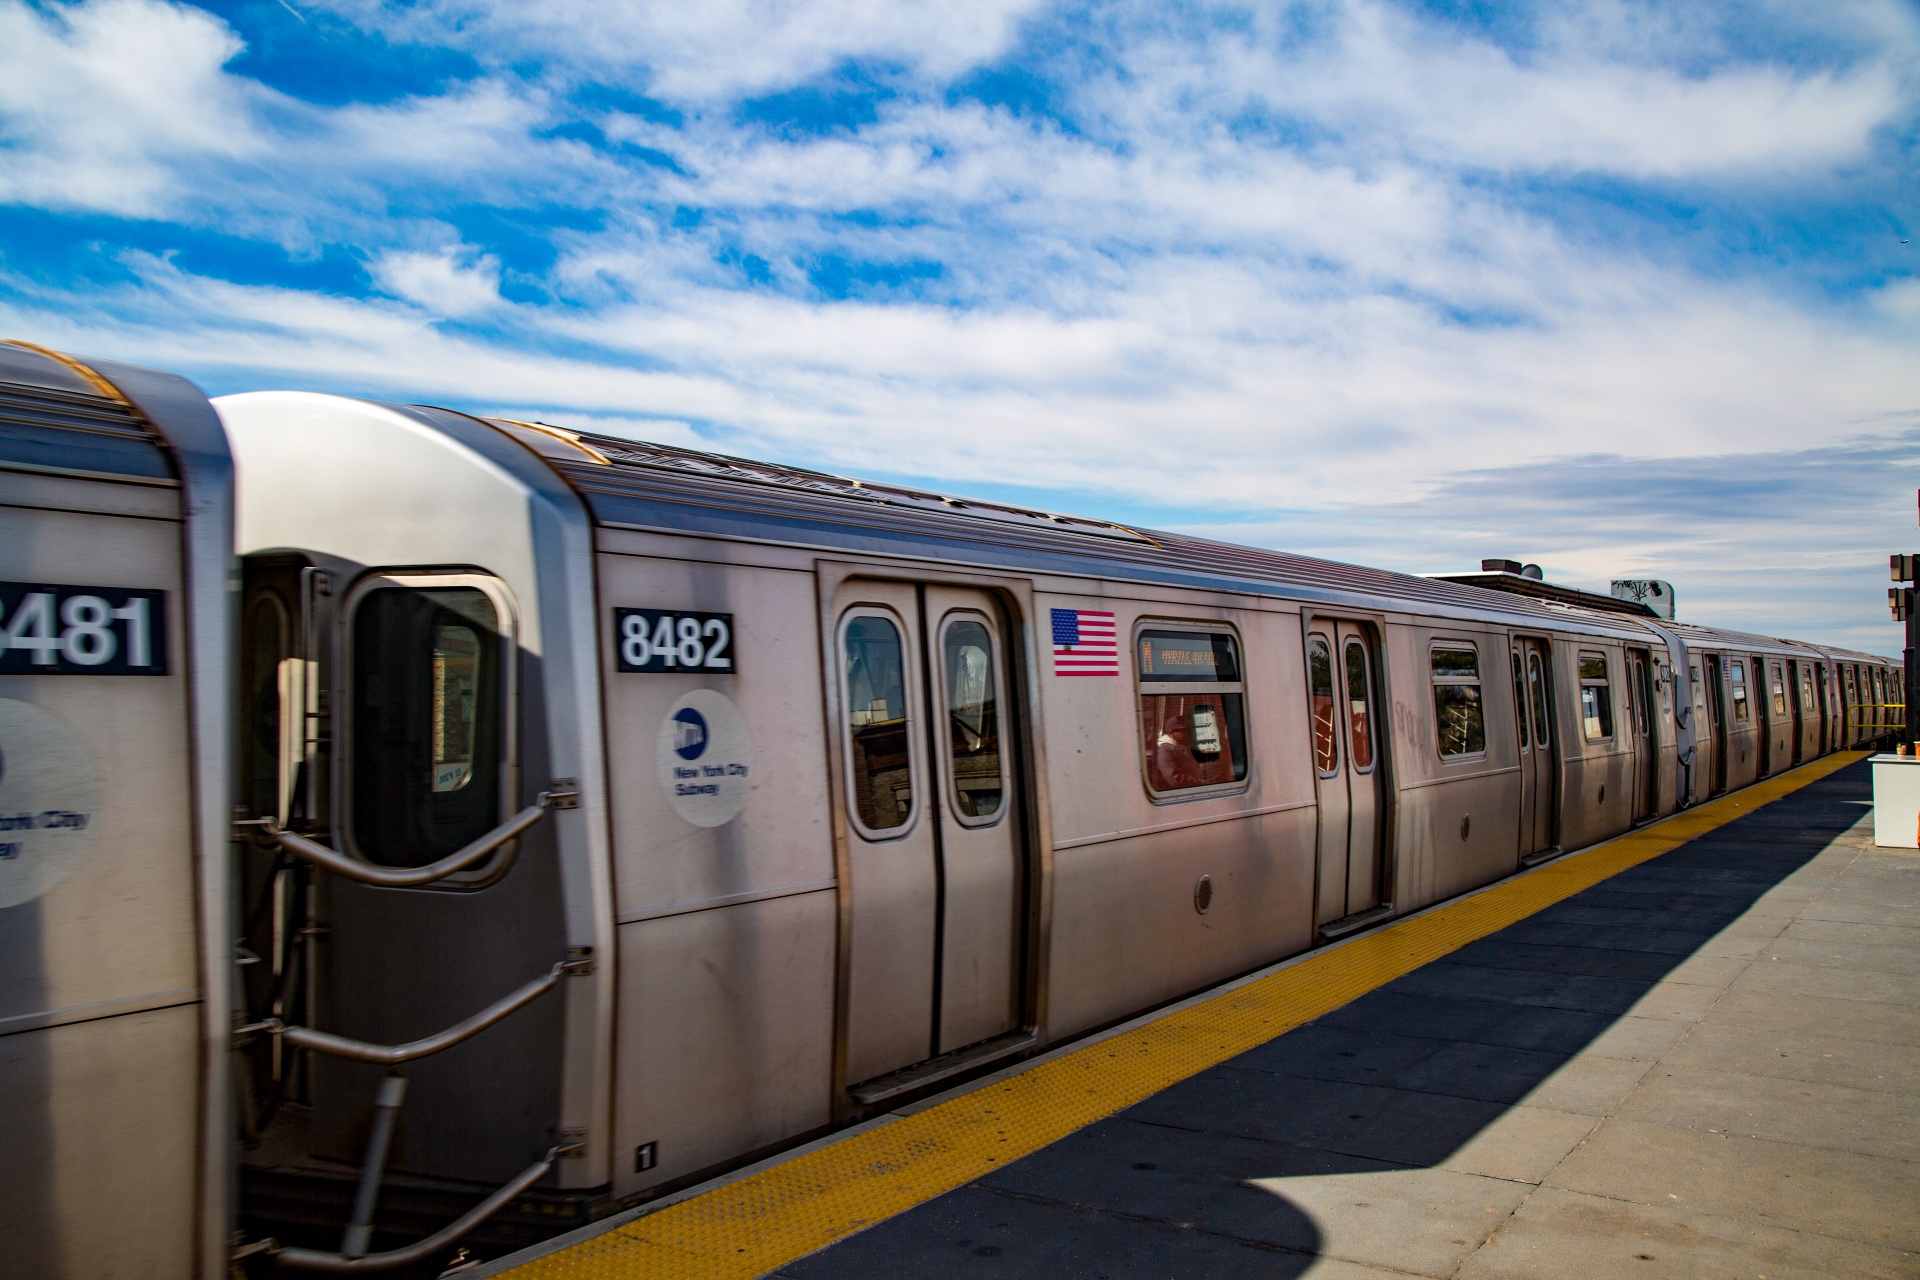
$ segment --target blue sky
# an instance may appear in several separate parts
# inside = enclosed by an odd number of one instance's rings
[[[1397,2],[1051,4],[1022,0],[622,3],[611,0],[253,0],[198,6],[148,0],[0,1],[0,327],[11,336],[183,370],[212,393],[292,386],[455,405],[980,494],[1412,571],[1467,567],[1492,554],[1541,562],[1555,580],[1602,587],[1610,576],[1669,577],[1687,619],[1898,652],[1884,602],[1886,552],[1920,548],[1914,498],[1920,464],[1920,7],[1895,0],[1668,4]]]

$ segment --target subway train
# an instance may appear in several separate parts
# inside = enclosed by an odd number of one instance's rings
[[[0,347],[0,1147],[0,1229],[11,1275],[202,1277],[306,1271],[437,1275],[723,1172],[1217,983],[1486,884],[1830,752],[1888,742],[1904,725],[1899,669],[1882,657],[1660,619],[1639,605],[1496,572],[1423,578],[449,409],[277,391],[208,399],[178,376],[13,343]]]

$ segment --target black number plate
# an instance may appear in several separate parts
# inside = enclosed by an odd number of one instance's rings
[[[163,675],[167,673],[166,612],[164,591],[0,582],[0,674],[81,675]]]
[[[636,608],[614,608],[616,669],[621,672],[652,673],[736,673],[737,662],[733,647],[733,615],[724,613],[687,612]]]

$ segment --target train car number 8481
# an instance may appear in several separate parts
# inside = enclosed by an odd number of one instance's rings
[[[156,590],[0,582],[0,674],[67,675],[164,675],[167,671],[165,592]]]

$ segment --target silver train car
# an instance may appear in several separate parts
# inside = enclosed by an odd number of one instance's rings
[[[195,1116],[207,1158],[170,1230],[197,1245],[147,1266],[155,1276],[292,1269],[435,1274],[461,1249],[488,1256],[683,1186],[1276,960],[1490,882],[1824,754],[1897,733],[1899,676],[1884,658],[1661,621],[1622,601],[1557,599],[1388,573],[519,422],[315,394],[258,393],[213,402],[237,476],[232,532],[237,602],[218,584],[228,704],[218,725],[181,722],[177,752],[219,791],[221,865],[181,863],[192,892],[172,921],[198,939],[205,1024],[198,1074],[172,1107]],[[91,679],[110,700],[135,683],[5,668],[0,697],[36,703]],[[0,945],[51,955],[64,923],[17,928],[0,911]],[[3,1161],[12,1186],[55,1181],[58,1150]],[[171,786],[149,758],[122,761],[128,786]],[[9,514],[45,543],[65,507]],[[0,435],[0,476],[43,476]],[[44,1195],[19,1228],[64,1239]],[[97,1274],[51,1251],[46,1274]]]
[[[7,342],[0,349],[0,1270],[11,1276],[218,1276],[226,1272],[234,1172],[230,1075],[234,973],[230,825],[235,579],[231,458],[218,419],[196,388],[171,375]]]

